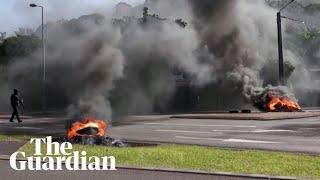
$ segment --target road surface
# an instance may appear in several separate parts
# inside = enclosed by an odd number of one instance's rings
[[[192,144],[220,147],[225,147],[251,149],[273,150],[295,152],[313,153],[320,154],[320,117],[272,121],[254,121],[232,120],[219,120],[197,119],[171,119],[163,116],[162,119],[157,120],[154,116],[152,121],[148,120],[130,124],[131,123],[113,127],[109,133],[117,137],[122,137],[128,139],[144,141],[167,142],[175,143]]]
[[[220,147],[227,147],[245,149],[256,149],[311,153],[314,154],[320,154],[320,117],[272,121],[254,121],[232,120],[196,119],[173,119],[168,116],[137,116],[128,121],[109,128],[107,133],[109,136],[138,141],[192,144]],[[0,132],[8,134],[52,135],[55,136],[65,134],[65,118],[37,118],[31,117],[25,118],[23,124],[9,123],[5,116],[0,116]]]

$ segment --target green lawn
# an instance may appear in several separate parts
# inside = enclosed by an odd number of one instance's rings
[[[182,169],[193,170],[200,170],[210,172],[231,172],[245,174],[257,174],[275,176],[286,176],[310,178],[316,178],[320,179],[320,156],[312,156],[308,155],[287,153],[262,151],[246,150],[241,151],[229,149],[223,149],[207,147],[184,145],[161,145],[153,147],[121,148],[109,148],[101,146],[89,146],[73,145],[73,151],[81,151],[85,150],[88,154],[88,156],[115,156],[117,161],[117,165],[124,165],[138,167],[148,167]],[[30,155],[32,155],[34,150],[34,146],[28,143],[20,149]]]
[[[32,136],[24,135],[6,135],[0,134],[0,141],[29,141],[31,137]]]

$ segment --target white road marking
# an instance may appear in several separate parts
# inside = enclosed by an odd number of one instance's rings
[[[245,133],[250,133],[254,131],[248,131],[234,130],[211,130],[214,132],[232,132]]]
[[[175,136],[175,138],[181,139],[185,139],[200,140],[205,140],[218,141],[222,141],[225,139],[211,138],[202,138],[194,137],[180,136]]]
[[[32,129],[37,130],[41,130],[44,128],[31,127],[23,126],[21,127],[14,127],[12,128],[21,129]]]
[[[298,128],[300,129],[313,130],[319,130],[320,128]]]
[[[255,128],[258,126],[250,126],[242,125],[244,126],[240,125],[239,126],[235,125],[214,125],[198,124],[186,124],[170,123],[142,123],[145,125],[157,125],[172,126],[188,126],[203,127],[231,127],[246,128]]]
[[[239,139],[228,139],[224,140],[224,142],[228,142],[241,143],[248,143],[263,144],[279,144],[280,142],[265,141],[255,140]]]
[[[207,134],[220,134],[222,133],[217,133],[206,131],[193,131],[179,130],[154,130],[157,132],[169,132],[184,133],[192,133]]]
[[[219,141],[233,143],[246,143],[263,144],[280,144],[281,142],[266,141],[256,140],[240,139],[225,139],[213,138],[197,137],[180,136],[175,136],[175,138],[179,139],[183,139],[200,140],[204,140],[215,141]]]
[[[261,133],[276,132],[295,132],[297,131],[289,130],[267,130],[259,129],[251,131],[237,130],[218,130],[216,129],[211,131],[216,132],[230,132],[245,133]]]
[[[259,129],[252,132],[257,133],[272,132],[295,132],[297,131],[289,130],[280,130],[282,129],[276,130],[267,130]]]

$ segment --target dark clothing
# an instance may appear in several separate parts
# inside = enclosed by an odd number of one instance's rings
[[[17,106],[19,105],[20,99],[16,96],[18,95],[12,94],[11,97],[11,105],[16,107]]]
[[[15,116],[20,123],[21,121],[19,116],[18,107],[19,103],[22,104],[22,101],[18,98],[16,94],[12,94],[11,97],[11,104],[13,111],[12,115],[10,119],[10,120],[12,123]]]
[[[13,110],[12,116],[11,116],[10,120],[12,123],[15,116],[16,116],[17,119],[20,123],[21,121],[21,120],[19,116],[19,112],[18,111],[17,106],[12,106]]]

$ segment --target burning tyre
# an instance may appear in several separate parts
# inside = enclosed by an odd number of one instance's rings
[[[252,101],[253,105],[262,111],[267,112],[300,112],[303,110],[302,109],[294,95],[285,87],[274,87],[270,86],[268,87],[254,90],[252,94],[248,96],[251,101]]]

